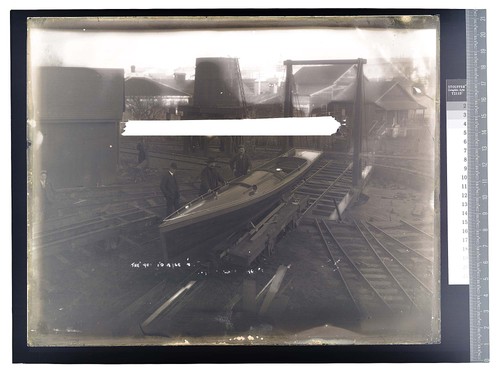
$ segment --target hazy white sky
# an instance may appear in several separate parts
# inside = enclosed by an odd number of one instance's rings
[[[179,67],[195,66],[196,57],[239,57],[241,69],[258,67],[264,71],[270,71],[287,59],[354,59],[359,57],[368,59],[379,58],[436,58],[436,30],[420,30],[316,29],[243,30],[235,31],[188,31],[176,32],[172,31],[152,32],[71,31],[43,30],[37,29],[30,32],[30,53],[33,66],[52,64],[56,61],[59,65],[104,68],[124,68],[127,72],[132,64],[141,67],[152,67],[172,72]]]

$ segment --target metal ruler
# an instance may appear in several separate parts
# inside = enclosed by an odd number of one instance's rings
[[[466,36],[467,70],[466,84],[467,88],[467,128],[468,208],[469,269],[470,346],[470,362],[489,362],[490,351],[489,344],[489,293],[488,236],[488,192],[487,99],[487,76],[486,17],[486,10],[466,10]]]

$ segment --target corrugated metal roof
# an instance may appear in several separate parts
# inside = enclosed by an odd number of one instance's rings
[[[427,108],[423,106],[416,102],[413,102],[409,100],[402,100],[400,101],[395,101],[385,102],[381,101],[374,103],[376,104],[383,109],[388,111],[407,110],[423,109]]]
[[[194,92],[194,84],[195,80],[191,79],[180,80],[172,77],[173,78],[165,78],[155,79],[159,82],[170,87],[188,94],[192,96]]]
[[[386,110],[403,110],[420,109],[424,109],[425,107],[419,104],[398,82],[394,82],[392,86],[381,95],[374,103]]]
[[[329,101],[344,102],[350,102],[355,100],[356,90],[356,82],[357,70],[356,66],[350,66],[352,67],[342,74],[333,84],[326,87],[321,90],[311,94],[311,97],[322,98]],[[367,82],[366,77],[364,82]]]
[[[283,104],[284,101],[283,90],[279,90],[281,91],[277,93],[266,93],[256,97],[258,99],[252,103],[250,104],[264,105],[275,104],[279,104],[279,103]]]
[[[396,110],[423,109],[424,107],[402,87],[395,81],[370,81],[365,77],[364,85],[365,89],[365,103],[374,103],[386,110]],[[327,102],[354,102],[356,94],[356,86],[355,75],[346,74],[332,85],[328,86],[317,92],[311,94],[311,97],[321,98]]]
[[[353,65],[345,64],[338,64],[334,65],[310,66],[301,67],[294,75],[295,83],[299,85],[323,85],[334,82],[338,79],[351,68],[353,67]]]
[[[294,79],[297,89],[298,95],[312,95],[321,91],[326,87],[330,87],[339,81],[339,86],[348,85],[347,81],[356,76],[356,69],[354,65],[342,64],[337,65],[311,66],[303,67],[294,74]],[[349,78],[343,78],[347,76]]]
[[[144,96],[148,97],[163,96],[191,96],[189,93],[179,90],[170,86],[147,77],[129,77],[125,82],[125,96]]]

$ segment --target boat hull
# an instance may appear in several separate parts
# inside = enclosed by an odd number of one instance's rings
[[[273,208],[280,198],[278,195],[272,195],[258,203],[253,204],[231,212],[201,221],[194,222],[190,224],[168,231],[161,232],[163,243],[164,258],[166,262],[171,262],[180,258],[183,254],[187,256],[199,254],[206,254],[218,244],[227,239],[231,234],[244,229],[252,221],[257,219]]]
[[[166,219],[160,227],[160,232],[165,262],[172,262],[188,256],[206,254],[216,246],[228,238],[232,234],[245,228],[252,222],[263,216],[274,208],[284,194],[292,188],[306,173],[321,153],[318,152],[317,156],[284,177],[279,177],[268,171],[255,171],[254,175],[236,179],[232,186],[228,188],[219,195],[213,195],[192,203],[175,215]],[[252,185],[253,181],[257,185]]]

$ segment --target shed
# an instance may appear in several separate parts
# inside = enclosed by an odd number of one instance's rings
[[[104,184],[109,184],[115,181],[119,155],[119,124],[122,119],[124,108],[124,69],[99,69],[79,67],[38,67],[32,71],[31,83],[30,117],[35,120],[29,132],[32,139],[33,150],[31,164],[35,173],[42,169],[48,170],[55,187],[98,186]]]

